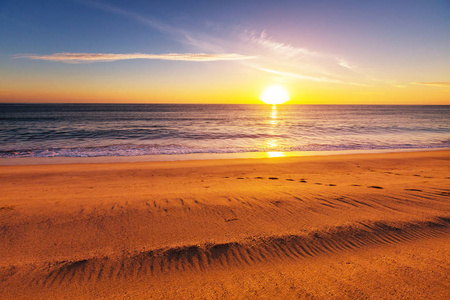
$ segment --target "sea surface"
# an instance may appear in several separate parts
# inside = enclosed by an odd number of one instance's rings
[[[275,107],[268,105],[218,105],[148,104],[0,104],[0,158],[41,157],[83,157],[163,155],[200,153],[282,152],[301,151],[324,151],[443,148],[450,148],[450,106],[370,106],[348,105],[279,105]]]

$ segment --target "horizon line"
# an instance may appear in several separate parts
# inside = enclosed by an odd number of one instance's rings
[[[56,104],[67,105],[104,105],[251,105],[274,106],[296,105],[300,105],[307,106],[305,105],[328,106],[349,106],[353,105],[362,106],[450,106],[450,102],[449,104],[394,104],[355,104],[343,103],[339,104],[325,103],[320,103],[316,104],[312,103],[288,103],[273,105],[274,104],[258,103],[194,103],[188,103],[178,102],[176,103],[158,102],[145,103],[139,102],[78,102],[0,102],[0,105],[9,104],[26,104],[45,105]]]

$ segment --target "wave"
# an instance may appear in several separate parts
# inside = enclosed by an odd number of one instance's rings
[[[163,155],[196,154],[221,153],[269,152],[319,151],[335,151],[358,150],[383,150],[406,149],[429,149],[450,148],[450,140],[446,140],[440,142],[425,144],[391,144],[387,145],[361,144],[356,143],[350,144],[312,144],[300,146],[281,146],[273,148],[263,147],[240,146],[218,147],[196,147],[174,144],[156,144],[144,145],[126,144],[90,147],[56,148],[24,149],[0,150],[0,158],[50,157],[100,157],[123,156]]]

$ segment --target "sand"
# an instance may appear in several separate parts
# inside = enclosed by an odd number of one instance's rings
[[[253,159],[126,163],[13,166],[0,166],[0,299],[118,298],[137,299],[450,299],[450,151],[419,152]]]

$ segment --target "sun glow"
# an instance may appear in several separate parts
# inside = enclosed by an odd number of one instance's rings
[[[273,85],[275,86],[270,86],[265,89],[260,96],[260,100],[267,104],[275,105],[280,104],[282,104],[290,100],[290,98],[289,94],[285,88],[281,86]]]

